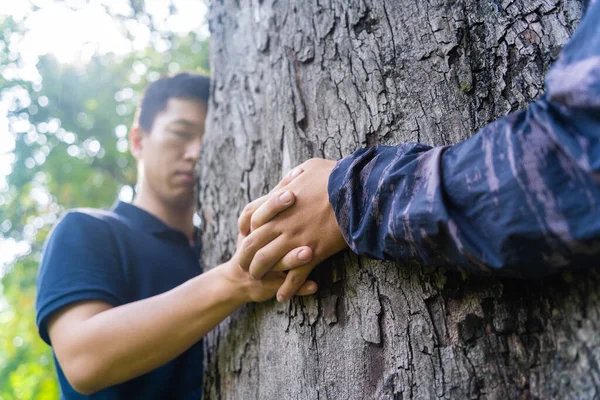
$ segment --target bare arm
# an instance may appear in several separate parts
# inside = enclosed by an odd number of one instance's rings
[[[259,280],[253,279],[251,275],[240,268],[239,258],[237,253],[231,260],[165,293],[142,300],[114,307],[106,302],[97,300],[77,302],[58,310],[48,321],[48,331],[53,348],[67,379],[76,391],[87,394],[127,381],[144,374],[166,363],[180,355],[240,306],[248,302],[260,302],[272,298],[285,280],[284,272],[271,272]],[[303,246],[290,251],[280,262],[288,269],[301,266],[311,261],[313,255],[310,248]],[[274,215],[292,205],[295,200],[294,193],[288,192],[283,201],[271,203],[264,208],[268,215]],[[305,295],[314,293],[318,286],[313,282],[307,282],[298,294]],[[282,183],[289,183],[294,177],[287,177]],[[240,234],[238,244],[242,238]]]
[[[236,261],[229,261],[165,293],[143,300],[112,308],[108,303],[97,301],[87,301],[74,304],[60,311],[49,321],[49,332],[56,355],[68,380],[77,391],[88,394],[134,378],[152,370],[175,358],[189,348],[236,309],[247,302],[267,300],[273,296],[284,280],[284,273],[275,272],[260,281],[254,280],[239,268]],[[317,286],[309,282],[303,289],[303,294],[313,294]],[[290,261],[295,257],[295,253],[289,256]]]

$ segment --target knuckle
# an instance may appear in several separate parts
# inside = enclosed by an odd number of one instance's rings
[[[267,260],[267,256],[264,251],[260,250],[255,254],[254,259],[255,263],[262,266]]]
[[[302,278],[297,274],[291,274],[290,272],[290,284],[295,287],[296,286],[300,285],[302,282]]]
[[[258,228],[263,224],[262,222],[262,218],[256,213],[255,213],[250,220],[250,226],[252,231]]]
[[[300,238],[304,231],[305,227],[300,225],[296,225],[298,226],[293,226],[289,228],[289,236],[291,237]]]
[[[253,203],[250,203],[246,205],[242,211],[241,215],[243,216],[247,216],[252,215],[253,211]]]
[[[246,252],[251,252],[254,248],[254,242],[251,238],[247,237],[244,239],[243,240],[242,245],[242,249]]]
[[[257,223],[258,223],[258,218],[256,214],[257,213],[253,214],[251,218],[250,219],[250,226],[253,228],[255,228]]]

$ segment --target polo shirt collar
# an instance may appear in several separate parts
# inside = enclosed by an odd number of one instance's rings
[[[156,236],[160,235],[168,237],[177,237],[187,243],[187,238],[184,233],[179,230],[169,226],[150,213],[130,203],[119,201],[112,207],[112,211],[121,216],[134,226],[141,231],[148,232]],[[196,226],[194,234],[194,244],[192,247],[198,259],[200,257],[201,249],[200,231]]]
[[[171,231],[179,231],[169,226],[150,213],[132,204],[121,201],[118,201],[113,207],[113,211],[126,219],[133,225],[140,230],[155,234]]]

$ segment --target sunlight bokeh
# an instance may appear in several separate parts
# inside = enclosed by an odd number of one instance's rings
[[[67,210],[80,207],[109,208],[116,199],[131,202],[135,194],[136,165],[128,150],[127,134],[144,88],[162,75],[182,71],[209,71],[209,35],[205,17],[207,10],[204,0],[0,0],[0,400],[58,400],[60,395],[50,348],[39,336],[35,322],[36,281],[44,244],[52,228]]]
[[[125,18],[132,16],[135,11],[131,9],[129,0],[67,0],[59,2],[54,0],[36,0],[24,1],[0,1],[0,15],[10,15],[19,20],[23,20],[28,31],[19,44],[19,52],[26,61],[33,61],[40,55],[51,53],[61,61],[67,63],[88,61],[95,52],[102,54],[110,52],[121,54],[145,47],[151,39],[150,31],[143,21],[130,21],[128,27],[133,37],[129,41],[108,13],[107,8],[114,15],[119,15]],[[204,19],[208,8],[202,0],[172,0],[176,13],[171,14],[170,2],[166,0],[145,0],[146,9],[151,16],[157,29],[168,31],[178,34],[194,31],[208,35],[208,29]],[[33,10],[34,5],[39,9]]]
[[[19,53],[20,64],[10,63],[1,68],[1,77],[9,81],[16,77],[41,85],[41,80],[36,65],[40,56],[50,54],[63,64],[86,64],[94,55],[111,53],[122,55],[151,46],[158,50],[167,51],[167,47],[150,28],[150,21],[155,29],[182,35],[194,31],[205,37],[209,35],[206,19],[207,7],[203,0],[145,0],[145,10],[150,17],[137,18],[129,0],[0,0],[0,20],[9,15],[15,20],[24,24],[25,34],[11,33],[9,51]],[[7,178],[13,171],[15,141],[13,133],[21,129],[14,124],[28,123],[8,117],[9,105],[18,93],[8,93],[0,87],[0,179],[0,206],[3,202],[3,194],[8,189]],[[0,235],[0,279],[3,274],[3,267],[28,250],[26,243],[4,238]],[[131,198],[126,190],[120,197]],[[123,18],[124,24],[119,24],[116,18]]]

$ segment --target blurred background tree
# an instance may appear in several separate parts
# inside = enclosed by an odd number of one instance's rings
[[[135,165],[128,151],[127,134],[143,89],[162,74],[193,70],[208,73],[208,34],[204,17],[206,7],[201,0],[75,0],[51,1],[21,0],[0,4],[0,373],[0,400],[19,399],[56,399],[58,392],[50,349],[38,336],[35,324],[35,283],[41,251],[49,230],[66,209],[77,207],[109,208],[117,198],[130,202],[134,194]]]

